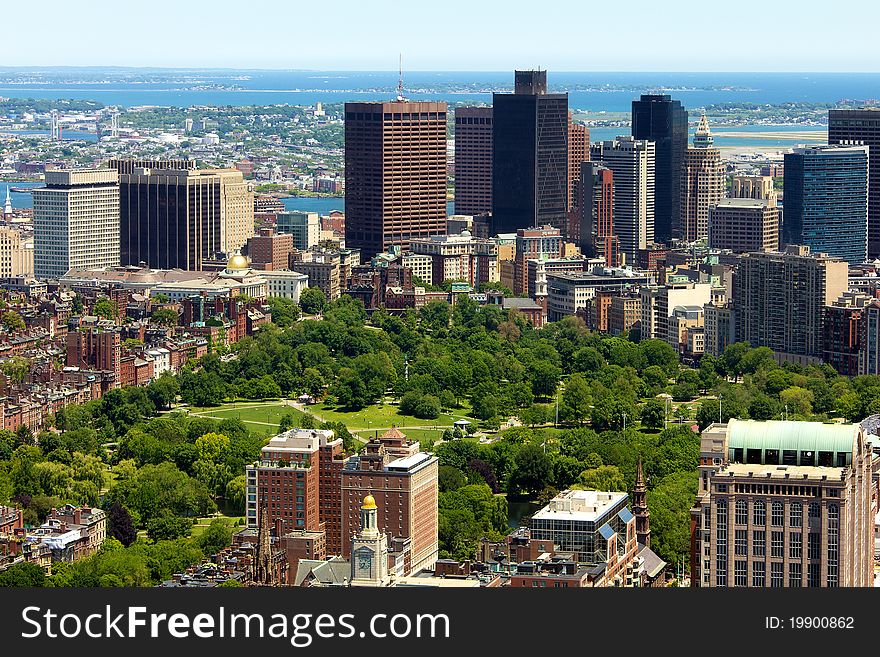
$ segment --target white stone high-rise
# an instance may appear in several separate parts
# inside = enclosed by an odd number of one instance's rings
[[[46,186],[33,190],[34,226],[34,275],[41,279],[57,279],[73,268],[83,269],[111,267],[120,265],[120,198],[117,172],[112,169],[48,170],[45,175]]]
[[[654,189],[655,175],[655,142],[635,139],[630,136],[621,136],[612,140],[594,143],[591,147],[589,160],[600,163],[613,171],[613,233],[619,237],[620,253],[625,254],[627,264],[635,264],[639,250],[645,249],[654,241],[655,197]]]

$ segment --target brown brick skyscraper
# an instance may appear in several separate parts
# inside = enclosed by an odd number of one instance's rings
[[[569,188],[568,207],[569,211],[574,211],[578,206],[580,198],[580,178],[581,164],[590,160],[590,131],[586,125],[574,121],[573,112],[569,111],[569,141],[568,145],[569,149],[568,163],[569,177]]]
[[[345,103],[346,247],[360,249],[363,261],[386,249],[390,245],[399,245],[406,250],[410,239],[445,233],[446,211],[446,124],[447,106],[445,102],[399,102]]]
[[[455,214],[476,215],[490,212],[492,208],[492,123],[493,111],[491,107],[458,107],[455,111]]]

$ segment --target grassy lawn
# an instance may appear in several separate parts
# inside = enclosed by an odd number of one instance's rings
[[[386,429],[392,426],[405,427],[421,427],[417,429],[402,429],[411,439],[420,440],[427,437],[440,439],[445,428],[451,428],[454,420],[466,418],[470,408],[466,407],[442,414],[434,420],[422,419],[399,413],[397,404],[387,402],[368,407],[359,411],[346,411],[330,405],[318,404],[307,407],[307,411],[321,421],[343,422],[352,432],[359,432],[364,439],[374,430]],[[230,418],[241,419],[253,433],[268,435],[277,433],[279,422],[284,415],[289,413],[298,419],[302,413],[281,401],[251,402],[241,401],[213,407],[194,407],[190,409],[190,415],[218,420]]]
[[[206,531],[210,524],[217,517],[215,516],[210,517],[198,518],[196,523],[193,527],[191,537],[196,538]],[[243,524],[239,526],[239,520],[244,520],[244,516],[237,516],[233,517],[227,516],[219,516],[233,531],[238,531],[245,527]]]
[[[328,405],[320,404],[313,407],[313,413],[327,421],[336,421],[344,423],[350,430],[375,429],[387,428],[392,426],[405,427],[411,426],[431,428],[435,426],[443,428],[451,427],[453,422],[457,419],[464,418],[468,408],[457,409],[452,413],[442,413],[438,418],[430,420],[422,419],[399,413],[397,405],[386,403],[379,405],[374,405],[358,411],[346,411]]]
[[[198,408],[191,408],[190,415],[219,420],[231,418],[240,419],[253,433],[272,434],[277,433],[281,418],[286,414],[291,414],[297,419],[303,414],[280,401],[270,401],[268,402],[237,402],[216,407]]]

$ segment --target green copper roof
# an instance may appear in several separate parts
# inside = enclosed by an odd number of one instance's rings
[[[826,424],[818,422],[796,421],[763,421],[730,419],[728,426],[728,448],[790,450],[820,452],[818,451],[852,453],[856,433],[859,428],[859,424]]]

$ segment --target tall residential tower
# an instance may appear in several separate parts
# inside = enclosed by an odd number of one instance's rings
[[[635,264],[639,251],[647,248],[655,240],[655,143],[624,136],[611,141],[597,142],[591,146],[591,160],[613,171],[613,229],[619,240],[620,253],[626,256],[626,264]]]
[[[38,279],[55,279],[61,277],[71,268],[85,269],[118,266],[120,262],[120,198],[117,172],[112,169],[46,171],[45,177],[46,186],[33,190],[34,224],[34,273]]]

